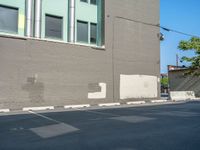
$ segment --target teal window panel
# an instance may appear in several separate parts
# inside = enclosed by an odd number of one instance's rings
[[[41,30],[42,28],[41,33],[41,37],[44,38],[49,38],[45,36],[45,35],[46,19],[45,21],[46,14],[49,14],[53,16],[57,16],[62,17],[62,40],[67,42],[68,38],[68,0],[59,0],[59,2],[54,0],[43,0],[42,3],[42,13]],[[61,40],[60,38],[57,40]]]
[[[79,1],[84,2],[88,3],[88,0],[81,0]]]
[[[90,4],[90,0],[88,0],[88,3],[85,3],[79,0],[76,0],[76,5],[75,9],[76,7],[75,14],[76,14],[75,19],[76,20],[75,29],[76,29],[75,32],[76,38],[75,36],[76,42],[80,43],[78,42],[80,42],[78,38],[78,34],[79,36],[80,34],[78,30],[78,22],[79,20],[85,22],[89,23],[88,24],[88,31],[87,35],[88,39],[87,41],[89,41],[86,43],[90,44],[90,23],[94,23],[97,24],[97,5],[92,5]]]
[[[97,1],[99,0],[90,0],[90,4],[97,5]]]
[[[97,25],[98,23],[97,30],[97,46],[101,46],[105,45],[105,0],[97,0],[97,6],[98,8],[97,21],[98,19],[97,23],[98,21]]]
[[[17,19],[17,32],[1,31],[0,32],[2,34],[16,34],[22,36],[24,36],[25,30],[25,0],[0,0],[0,5],[3,6],[7,7],[16,8],[18,10]]]
[[[7,7],[0,5],[0,31],[5,32],[13,33],[17,33],[18,31],[18,9],[16,8],[11,7]]]
[[[83,21],[77,21],[77,41],[83,43],[88,43],[88,23]]]
[[[91,23],[90,26],[90,44],[95,44],[96,46],[97,42],[97,24],[95,23]]]
[[[62,39],[63,37],[63,18],[61,17],[56,16],[52,15],[46,14],[45,23],[46,24],[45,29],[45,37],[49,38],[58,39]]]
[[[80,34],[78,30],[78,20],[80,20],[88,23],[88,44],[100,46],[104,45],[104,0],[88,0],[88,3],[84,3],[80,0],[76,0],[76,14],[75,18],[76,22],[75,26],[75,33],[76,37],[75,38],[77,43],[81,42],[78,39],[79,34]]]

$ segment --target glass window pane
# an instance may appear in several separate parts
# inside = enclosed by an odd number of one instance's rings
[[[88,0],[79,0],[82,2],[86,2],[87,4]]]
[[[90,3],[96,5],[97,4],[97,0],[90,0]]]
[[[90,43],[92,44],[96,44],[97,40],[96,41],[97,33],[97,25],[93,23],[91,23],[90,30]]]
[[[88,43],[88,23],[86,22],[81,21],[77,21],[77,41],[80,42],[84,42]]]
[[[50,15],[46,15],[45,30],[45,36],[48,37],[53,38],[57,38],[62,39],[63,34],[62,31],[63,18],[61,17],[54,16]]]
[[[14,32],[17,33],[18,31],[18,9],[16,8],[12,8],[8,7],[0,6],[0,31],[10,32]]]

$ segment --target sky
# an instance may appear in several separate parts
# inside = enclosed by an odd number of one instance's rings
[[[161,26],[172,29],[195,35],[200,37],[200,0],[160,0],[160,22]],[[176,65],[176,54],[178,54],[180,59],[183,56],[192,56],[195,54],[191,51],[192,52],[184,52],[178,49],[178,45],[181,40],[187,40],[191,38],[191,37],[179,34],[172,32],[168,32],[161,29],[161,33],[163,33],[165,38],[165,40],[161,42],[161,73],[167,73],[167,65]],[[179,62],[180,65],[185,65],[187,66],[188,64]]]

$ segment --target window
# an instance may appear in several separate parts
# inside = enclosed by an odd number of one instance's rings
[[[93,23],[91,23],[90,28],[90,43],[92,44],[96,44],[97,42],[97,24]]]
[[[18,31],[18,9],[16,8],[7,7],[3,6],[0,5],[0,31],[8,32],[12,32],[17,33]]]
[[[63,18],[61,17],[50,15],[46,15],[45,26],[45,37],[51,38],[62,39],[63,35]]]
[[[88,23],[86,22],[81,21],[77,21],[77,42],[83,42],[88,43]]]
[[[84,2],[88,3],[88,0],[81,0],[79,1]]]
[[[90,0],[90,3],[96,5],[97,5],[97,0]]]

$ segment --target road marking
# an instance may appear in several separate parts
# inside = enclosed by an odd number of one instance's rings
[[[58,121],[49,117],[42,115],[32,111],[29,111],[30,113],[45,119],[56,123],[64,123],[62,122]]]
[[[8,109],[0,109],[0,113],[4,113],[9,112],[11,111]]]
[[[128,122],[131,123],[136,123],[145,122],[149,121],[156,120],[156,118],[153,118],[141,116],[137,116],[133,115],[135,116],[127,116],[115,117],[109,118],[115,120]]]
[[[90,104],[85,104],[81,105],[65,105],[64,108],[67,109],[81,108],[85,108],[86,106],[86,108],[90,107]]]
[[[69,134],[67,133],[72,133],[78,131],[79,131],[79,129],[67,124],[63,123],[58,123],[60,124],[56,124],[39,127],[29,129],[34,133],[42,138],[50,138],[59,136]]]
[[[103,104],[99,104],[97,105],[101,107],[108,106],[119,106],[121,104],[119,103],[101,103]]]
[[[167,100],[153,100],[150,102],[154,103],[158,103],[167,102]]]
[[[107,116],[112,117],[110,116],[115,117],[120,117],[122,115],[117,115],[112,113],[108,113],[100,112],[89,110],[81,110],[79,111],[83,111],[96,114]]]
[[[131,102],[127,102],[128,105],[132,105],[145,104],[147,102],[143,101],[133,101]]]
[[[44,107],[27,107],[23,108],[23,111],[30,111],[30,110],[34,111],[47,110],[53,110],[54,108],[54,106],[46,106]]]

